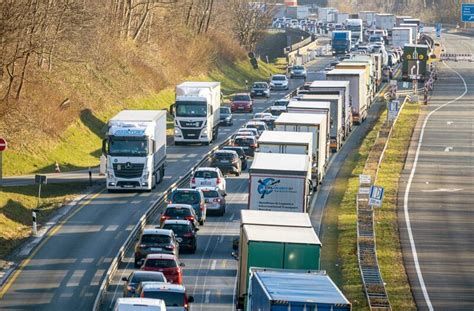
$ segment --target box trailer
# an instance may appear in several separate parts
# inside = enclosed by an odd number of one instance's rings
[[[250,272],[248,296],[246,310],[251,311],[255,310],[264,311],[297,310],[317,310],[350,311],[352,306],[348,300],[330,278],[324,271],[291,270],[277,269],[250,268]]]
[[[257,210],[299,212],[306,212],[312,188],[310,158],[308,155],[271,153],[264,153],[256,152],[249,172],[249,186],[248,209]]]
[[[405,23],[404,21],[405,19],[409,19],[413,17],[410,16],[396,16],[396,26],[399,27],[400,27],[401,24]]]
[[[403,23],[398,27],[407,28],[411,28],[412,30],[411,34],[412,36],[412,44],[416,44],[417,43],[418,33],[418,25],[414,24]]]
[[[276,226],[299,227],[313,228],[310,218],[308,213],[295,213],[291,212],[271,211],[253,210],[245,209],[241,210],[240,230],[242,230],[243,225],[255,225]]]
[[[274,129],[279,131],[302,132],[311,132],[313,137],[313,152],[316,156],[315,165],[313,165],[312,178],[320,182],[324,176],[328,154],[328,150],[329,146],[327,138],[328,135],[327,130],[327,122],[330,122],[325,115],[311,114],[282,113],[275,121]]]
[[[369,78],[366,81],[367,92],[369,97],[369,101],[368,103],[370,108],[371,103],[374,101],[376,92],[375,73],[375,67],[373,61],[372,56],[368,55],[363,55],[367,58],[363,59],[359,59],[355,60],[351,59],[344,60],[335,66],[336,69],[360,69],[365,70],[365,76]]]
[[[329,144],[331,149],[338,151],[340,148],[344,139],[343,121],[342,110],[342,95],[326,94],[304,94],[297,97],[300,102],[317,102],[324,105],[327,101],[330,105],[329,111],[330,115],[329,120],[330,120],[329,124],[330,126],[328,131],[330,138],[330,142]],[[296,109],[299,107],[295,107]]]
[[[350,81],[350,92],[352,100],[352,112],[353,122],[360,124],[362,122],[366,119],[368,111],[369,102],[369,98],[367,90],[367,82],[366,71],[361,69],[335,69],[326,73],[326,80],[346,81]]]
[[[266,268],[289,269],[320,270],[320,261],[321,243],[313,228],[299,227],[252,225],[246,224],[242,226],[239,248],[239,265],[237,282],[238,304],[238,308],[246,304],[244,302],[247,295],[249,275],[249,269],[253,267]]]
[[[258,140],[258,152],[267,153],[296,154],[301,154],[310,156],[310,159],[316,159],[316,154],[313,154],[312,137],[312,133],[300,132],[272,131],[264,131]]]
[[[412,44],[413,42],[413,37],[412,33],[413,29],[408,27],[394,27],[392,30],[392,46],[395,47],[403,48],[406,44]]]
[[[362,11],[358,13],[359,17],[359,18],[363,20],[365,26],[370,27],[375,24],[375,15],[378,13],[374,11]]]
[[[395,27],[396,23],[396,18],[394,14],[382,13],[378,14],[376,14],[375,19],[375,25],[377,29],[383,29],[387,30],[389,36],[390,36],[392,28]]]

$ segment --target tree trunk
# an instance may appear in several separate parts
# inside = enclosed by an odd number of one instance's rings
[[[20,82],[17,90],[15,98],[18,100],[20,97],[22,89],[24,84],[25,76],[30,55],[31,52],[30,51],[26,53],[24,61],[20,78]]]

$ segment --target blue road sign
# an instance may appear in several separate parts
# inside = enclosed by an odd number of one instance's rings
[[[436,33],[436,37],[439,38],[441,37],[442,24],[441,23],[437,23],[435,26]]]
[[[463,3],[461,9],[461,20],[464,22],[474,22],[474,3]]]
[[[372,186],[370,187],[369,198],[369,205],[378,206],[379,208],[382,204],[382,202],[384,194],[384,187]]]

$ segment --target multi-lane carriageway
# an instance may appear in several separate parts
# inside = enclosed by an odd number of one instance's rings
[[[151,204],[171,185],[182,176],[214,146],[221,143],[233,132],[251,118],[251,114],[235,115],[234,126],[221,128],[217,142],[209,146],[169,146],[165,179],[152,193],[107,193],[103,191],[88,197],[58,226],[50,233],[12,275],[0,292],[0,305],[1,309],[44,310],[91,310],[105,272],[132,229]],[[227,198],[229,202],[228,213],[222,218],[211,218],[199,233],[199,248],[196,254],[183,259],[187,265],[185,273],[185,284],[190,292],[196,295],[195,307],[200,308],[200,302],[216,301],[220,290],[221,300],[231,306],[232,294],[227,288],[233,288],[235,265],[230,255],[231,249],[227,235],[234,234],[239,215],[240,203],[244,201],[245,191],[244,174],[237,180],[228,183],[232,193]],[[309,66],[308,80],[322,78],[320,72],[331,59],[323,58]],[[274,92],[268,100],[256,100],[255,112],[262,111],[275,100],[284,96],[285,92]],[[227,287],[216,282],[220,273],[231,276],[227,279],[223,277],[224,282],[230,281]],[[303,83],[303,80],[290,80],[290,91]]]

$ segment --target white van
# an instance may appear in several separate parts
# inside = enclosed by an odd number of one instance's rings
[[[160,299],[142,298],[118,298],[118,299],[115,305],[114,311],[166,311],[166,306],[164,301]]]

